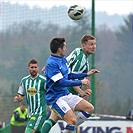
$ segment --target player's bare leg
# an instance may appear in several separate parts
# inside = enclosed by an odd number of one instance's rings
[[[73,111],[72,110],[68,110],[70,111],[67,111],[63,118],[67,124],[67,125],[63,133],[74,133],[74,131],[76,123],[76,117]]]
[[[90,103],[87,101],[83,99],[77,104],[76,108],[75,106],[75,111],[80,111],[77,115],[77,121],[76,126],[77,126],[81,124],[90,117],[90,116],[93,112],[94,110],[94,106]]]

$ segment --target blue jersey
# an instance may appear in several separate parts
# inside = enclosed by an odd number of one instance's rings
[[[67,88],[67,87],[74,86],[78,86],[82,84],[80,80],[69,80],[72,79],[79,79],[87,76],[87,74],[85,73],[69,73],[69,71],[67,65],[67,61],[65,57],[55,56],[56,55],[51,55],[48,59],[46,65],[45,73],[46,81],[46,100],[48,105],[52,105],[53,103],[57,101],[58,98],[69,94],[70,93]]]

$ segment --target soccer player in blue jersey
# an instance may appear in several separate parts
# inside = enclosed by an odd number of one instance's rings
[[[80,116],[83,117],[83,116],[88,118],[92,112],[93,112],[94,108],[89,102],[80,97],[76,95],[72,95],[69,91],[67,87],[77,86],[84,85],[89,87],[90,85],[90,83],[88,79],[78,80],[70,80],[73,79],[80,79],[85,77],[90,76],[90,72],[84,73],[71,73],[68,68],[67,65],[67,61],[65,57],[66,47],[66,43],[64,38],[55,38],[51,41],[50,45],[51,55],[48,59],[46,65],[45,71],[46,81],[46,91],[47,89],[46,95],[46,99],[48,106],[49,104],[54,111],[54,113],[55,113],[67,123],[67,125],[65,129],[65,133],[73,133],[76,123],[76,117],[73,111],[81,111],[81,112]],[[46,133],[44,128],[42,128],[42,133]]]
[[[73,50],[69,56],[67,57],[68,67],[70,68],[71,72],[87,72],[89,71],[89,76],[90,76],[95,73],[97,73],[101,72],[95,69],[89,70],[89,67],[88,56],[95,53],[96,49],[96,38],[93,36],[89,34],[86,34],[82,36],[81,41],[81,48],[77,48]],[[43,128],[44,128],[46,133],[48,133],[50,130],[60,118],[56,116],[56,114],[52,111],[51,115],[49,119],[45,121]],[[68,88],[71,93],[75,95],[79,95],[83,97],[86,96],[90,95],[92,91],[90,90],[92,89],[86,89],[84,92],[81,88],[81,86],[78,86],[74,87],[70,87]],[[76,126],[77,126],[84,122],[87,118],[83,116],[78,115],[78,117],[82,118],[84,119],[81,119],[77,118],[77,121]],[[42,70],[42,74],[44,72],[45,66]],[[90,103],[90,108],[94,107],[91,104]],[[82,114],[80,111],[79,114]]]

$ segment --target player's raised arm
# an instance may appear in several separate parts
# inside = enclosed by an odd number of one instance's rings
[[[96,73],[100,73],[100,71],[96,69],[94,69],[90,70],[87,74],[87,76],[90,76]]]

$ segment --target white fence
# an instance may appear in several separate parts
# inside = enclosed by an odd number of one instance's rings
[[[87,120],[89,121],[85,121],[81,126],[80,124],[79,130],[80,132],[78,133],[133,133],[133,121],[128,121],[124,120],[126,121],[115,120],[111,121],[112,120]],[[51,133],[59,133],[61,132],[61,128],[62,130],[65,126],[67,124],[63,121],[59,121],[52,129],[50,132]]]

